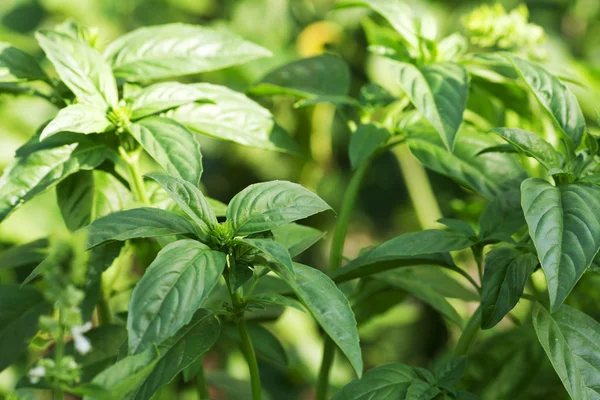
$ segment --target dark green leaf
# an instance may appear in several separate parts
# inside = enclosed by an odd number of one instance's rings
[[[291,95],[307,99],[323,96],[329,96],[333,95],[342,96],[347,95],[350,84],[350,72],[348,67],[342,59],[333,55],[326,54],[303,59],[286,64],[270,72],[257,83],[249,92],[253,95]]]
[[[292,223],[275,228],[271,231],[274,237],[274,240],[283,245],[288,251],[291,257],[293,258],[305,251],[325,236],[325,232],[322,232],[314,228],[293,223]]]
[[[380,86],[374,83],[368,83],[361,87],[360,91],[359,100],[360,105],[365,108],[375,108],[381,106],[386,106],[390,104],[397,99]]]
[[[410,276],[415,280],[422,282],[426,282],[434,291],[445,297],[459,299],[468,302],[480,302],[479,295],[467,288],[460,283],[451,275],[447,269],[435,268],[435,266],[419,265],[420,266],[404,267],[396,271],[401,271],[401,275],[406,276]]]
[[[385,145],[391,136],[388,131],[373,124],[368,124],[364,125],[359,125],[355,132],[352,135],[350,139],[349,150],[349,155],[352,167],[356,168],[363,162],[375,154],[381,147]]]
[[[193,86],[204,93],[204,98],[209,102],[187,104],[167,113],[168,116],[178,121],[194,132],[252,147],[296,154],[300,152],[298,147],[283,129],[276,124],[270,112],[244,95],[222,86],[204,83]]]
[[[197,228],[193,226],[191,222],[184,217],[174,213],[156,208],[152,208],[146,207],[122,211],[110,214],[93,222],[88,229],[88,246],[91,248],[109,241],[122,241],[137,238],[143,238],[173,235],[198,234]]]
[[[87,283],[88,287],[99,280],[103,272],[108,269],[119,255],[124,245],[124,242],[109,242],[91,249],[88,263],[87,276]]]
[[[290,255],[287,250],[282,244],[270,239],[265,239],[245,238],[238,241],[258,250],[260,255],[268,262],[270,267],[274,269],[279,274],[294,274],[294,269],[292,265],[292,261]]]
[[[57,133],[64,132],[69,132],[86,134],[101,133],[115,129],[111,122],[107,119],[105,110],[94,105],[84,104],[73,104],[61,109],[57,115],[43,130],[40,139],[42,140]]]
[[[555,186],[539,178],[531,178],[524,181],[521,188],[523,209],[531,237],[538,252],[538,256],[545,274],[549,292],[551,309],[556,311],[563,302],[590,264],[600,248],[600,187],[585,183],[578,183]]]
[[[552,316],[541,304],[535,303],[533,311],[533,323],[537,336],[553,366],[572,399],[590,400],[598,398],[598,383],[600,379],[600,360],[597,356],[600,352],[600,326],[597,321],[576,309],[566,306],[562,306]]]
[[[561,156],[549,143],[534,133],[520,129],[514,128],[495,128],[490,131],[495,133],[514,146],[526,155],[539,161],[543,166],[549,170],[561,167]]]
[[[104,161],[108,155],[106,146],[81,143],[72,144],[38,150],[22,157],[17,157],[6,169],[0,180],[0,221],[7,217],[10,213],[32,198],[57,184],[68,176],[80,170],[86,170],[93,169]]]
[[[469,89],[469,78],[465,69],[458,64],[447,62],[445,63],[431,64],[419,69],[415,65],[404,63],[398,63],[394,64],[399,75],[399,83],[418,111],[427,119],[440,135],[447,149],[452,151],[454,147],[455,137],[462,122],[464,112],[466,105]]]
[[[464,221],[456,219],[448,218],[442,218],[437,221],[438,222],[445,225],[452,230],[458,232],[462,233],[465,237],[470,238],[477,236],[475,232],[470,224]]]
[[[165,175],[152,174],[147,176],[157,182],[169,195],[175,202],[200,228],[208,236],[211,230],[218,224],[218,222],[212,208],[204,196],[198,188],[190,183],[178,178]]]
[[[58,74],[67,87],[72,91],[81,103],[90,104],[105,110],[110,106],[116,106],[118,99],[116,83],[110,68],[95,49],[91,48],[86,42],[78,40],[59,32],[45,30],[36,33],[36,37],[40,45],[55,68]]]
[[[48,253],[48,245],[49,247],[48,239],[43,238],[21,245],[15,245],[6,250],[2,251],[0,254],[0,269],[7,269],[18,268],[23,266],[32,265],[39,263],[45,259]]]
[[[116,75],[129,81],[140,81],[186,75],[226,68],[234,65],[241,64],[260,58],[271,56],[269,51],[238,36],[222,29],[217,30],[198,26],[175,23],[149,27],[140,28],[121,37],[108,45],[104,53],[105,58],[110,62]]]
[[[419,380],[418,376],[410,366],[398,363],[387,364],[376,367],[366,372],[364,376],[360,379],[355,379],[338,391],[332,400],[381,400],[396,399],[401,400],[406,399],[406,393],[412,381]]]
[[[57,185],[56,191],[57,195],[57,202],[65,223],[69,230],[74,231],[86,226],[91,222],[92,218],[94,202],[94,175],[93,171],[87,171],[83,170],[71,175]]]
[[[257,324],[248,324],[248,330],[255,350],[258,354],[258,356],[280,367],[286,367],[288,364],[288,357],[282,345],[277,338],[268,330],[262,326]],[[225,335],[230,339],[238,343],[241,342],[238,330],[235,326],[229,324],[224,331]]]
[[[169,383],[182,371],[198,359],[212,347],[219,337],[221,330],[219,322],[209,310],[199,309],[194,315],[189,323],[178,331],[175,335],[159,345],[160,360],[156,365],[152,372],[130,398],[137,400],[149,400],[159,388]]]
[[[479,237],[483,240],[489,237],[501,235],[510,236],[516,232],[526,224],[525,219],[521,205],[521,195],[519,190],[514,190],[498,194],[486,207],[481,215],[479,220],[480,230]]]
[[[182,125],[175,121],[167,118],[147,117],[131,125],[131,132],[134,137],[148,153],[168,174],[192,183],[195,187],[199,185],[203,170],[200,146],[193,134]]]
[[[499,322],[513,309],[520,299],[530,275],[535,269],[538,263],[537,257],[533,254],[524,254],[511,247],[501,247],[490,251],[485,258],[485,269],[482,283],[481,302],[482,312],[481,325],[483,329],[490,329]]]
[[[249,304],[256,303],[264,303],[278,305],[286,307],[291,307],[303,312],[305,311],[304,307],[297,300],[275,293],[271,293],[269,294],[260,294],[254,295],[246,300]]]
[[[47,80],[48,78],[37,62],[34,57],[15,47],[8,43],[0,42],[0,82],[5,83],[10,83],[41,80]]]
[[[236,235],[242,236],[265,231],[305,218],[332,208],[316,195],[300,185],[286,181],[272,181],[250,185],[235,196],[228,205],[227,218],[231,223]]]
[[[585,128],[585,121],[583,114],[575,96],[558,78],[550,73],[540,65],[525,60],[513,55],[506,54],[505,56],[514,66],[518,73],[525,82],[541,104],[564,133],[566,138],[570,140],[573,149],[578,147],[582,139]]]
[[[460,379],[464,375],[467,365],[467,356],[460,356],[458,357],[453,357],[446,361],[436,366],[433,371],[438,385],[448,388],[453,387]]]
[[[149,267],[134,289],[129,306],[127,325],[129,336],[129,354],[138,354],[156,343],[160,343],[174,335],[179,329],[189,323],[195,313],[210,293],[218,281],[224,269],[226,259],[224,254],[213,250],[203,244],[193,240],[180,240],[164,247]]]
[[[295,274],[294,278],[287,274],[280,275],[287,283],[310,312],[314,318],[347,357],[359,377],[361,376],[363,366],[358,333],[354,316],[347,299],[330,278],[318,270],[295,262],[293,266]]]
[[[198,86],[182,84],[177,82],[166,82],[164,83],[158,83],[147,87],[137,92],[131,103],[131,119],[135,120],[167,110],[203,99],[206,96]]]
[[[48,313],[51,309],[51,304],[47,303],[40,292],[33,288],[21,288],[17,285],[4,285],[0,287],[0,372],[12,364],[26,349],[28,345],[28,340],[37,333],[38,320],[41,315]]]
[[[93,219],[99,218],[115,212],[123,210],[129,207],[133,202],[133,198],[131,193],[123,183],[112,174],[102,171],[94,170],[94,183],[95,189],[94,198]]]

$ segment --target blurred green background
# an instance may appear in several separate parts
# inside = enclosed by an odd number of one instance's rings
[[[141,26],[177,22],[225,27],[271,50],[275,56],[242,66],[186,79],[222,84],[243,92],[268,71],[289,61],[330,51],[341,56],[351,68],[353,95],[368,80],[384,81],[390,78],[377,69],[377,62],[366,51],[367,44],[360,22],[368,10],[332,11],[335,0],[0,0],[0,41],[9,42],[43,60],[43,56],[33,37],[35,31],[73,18],[80,23],[98,28],[100,47],[122,34]],[[304,150],[304,158],[251,149],[201,136],[204,167],[203,183],[209,196],[225,202],[248,184],[275,179],[293,180],[315,191],[337,210],[350,175],[347,148],[349,133],[342,117],[329,104],[295,111],[292,98],[258,99],[274,113],[278,121]],[[442,176],[427,173],[436,200],[420,214],[415,213],[407,188],[412,187],[414,197],[424,204],[431,201],[426,180],[408,152],[401,148],[396,152],[382,155],[369,171],[354,214],[346,245],[346,256],[353,257],[361,249],[402,233],[433,226],[439,217],[461,217],[475,221],[485,203]],[[597,94],[600,83],[600,0],[531,0],[525,2],[530,12],[530,21],[544,27],[548,37],[545,47],[552,66],[584,83],[574,87],[587,117],[593,120],[600,106]],[[457,332],[436,313],[417,301],[410,298],[360,328],[366,368],[393,361],[425,366],[445,351],[447,343],[455,339]],[[261,364],[265,384],[274,399],[310,399],[322,348],[319,332],[308,316],[294,310],[288,311],[270,328],[282,337],[291,360],[290,367],[283,371],[266,363]],[[57,111],[43,100],[0,95],[0,171],[10,162],[16,149],[32,135],[40,124],[54,116]],[[53,192],[49,192],[24,206],[0,226],[0,241],[3,245],[28,241],[67,230],[60,217]],[[442,35],[462,30],[461,17],[479,5],[492,2],[466,0],[410,0],[417,12],[435,18]],[[228,386],[222,371],[244,381],[247,373],[241,354],[227,348],[216,350],[207,362],[215,367],[211,378],[216,386]],[[474,385],[488,377],[485,365],[502,359],[509,351],[507,343],[526,340],[511,337],[510,324],[503,324],[507,334],[485,344],[491,352],[481,356],[482,374],[471,376]],[[543,368],[536,378],[540,380],[540,398],[565,398],[558,379]],[[302,261],[319,269],[326,266],[329,242],[324,240],[307,253]],[[334,386],[343,384],[353,376],[345,360],[338,360],[332,379]],[[19,371],[10,369],[0,374],[0,393],[8,391],[18,378]],[[311,225],[332,233],[335,216],[328,214],[306,221]],[[456,307],[467,316],[476,305],[457,302]],[[181,398],[194,398],[193,386],[182,388]],[[499,1],[509,10],[522,3],[512,0]],[[165,398],[174,398],[173,387],[167,387],[161,395]],[[501,389],[488,385],[482,391],[501,393]],[[548,362],[537,354],[524,354],[542,363]],[[0,274],[0,281],[11,278]]]

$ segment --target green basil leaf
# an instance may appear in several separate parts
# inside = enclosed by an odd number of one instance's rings
[[[430,288],[444,297],[449,298],[459,299],[466,302],[479,302],[480,298],[478,294],[467,288],[460,283],[451,275],[447,269],[436,268],[431,265],[421,265],[417,266],[411,266],[405,267],[397,271],[402,271],[402,276],[409,276],[413,279],[422,282],[426,282]]]
[[[180,107],[168,112],[167,116],[176,120],[194,132],[219,139],[234,142],[246,146],[295,154],[301,153],[299,148],[282,128],[275,123],[272,114],[266,109],[242,94],[222,86],[203,83],[193,86],[204,93],[204,98],[209,102],[201,103],[191,103]]]
[[[110,241],[123,241],[138,238],[146,238],[173,235],[198,234],[197,230],[188,219],[177,214],[156,208],[146,207],[116,212],[96,220],[88,227],[88,246],[91,248]]]
[[[541,104],[560,128],[572,145],[573,150],[578,147],[581,142],[585,128],[585,120],[578,102],[574,94],[570,91],[566,85],[540,65],[525,60],[513,55],[506,54],[505,56],[511,63]]]
[[[321,104],[325,103],[340,107],[346,106],[350,106],[359,109],[360,105],[358,101],[348,96],[336,95],[322,95],[306,99],[302,99],[293,104],[293,108],[299,109],[309,107],[314,105]]]
[[[519,190],[512,190],[497,195],[486,207],[481,215],[479,220],[480,230],[479,236],[481,240],[485,240],[490,237],[499,235],[508,236],[512,235],[526,224],[525,219],[521,205],[521,194]]]
[[[475,232],[470,224],[464,221],[456,219],[448,218],[442,218],[436,221],[446,226],[452,230],[458,232],[462,234],[468,238],[472,238],[477,236]]]
[[[98,393],[84,396],[84,400],[106,400],[117,397],[122,398],[127,396],[139,387],[142,383],[150,374],[160,359],[156,346],[152,346],[145,351],[138,354],[126,357],[117,362],[97,375],[91,382],[99,388],[103,390],[105,394]]]
[[[331,207],[315,194],[300,185],[286,181],[272,181],[251,185],[240,192],[232,199],[227,208],[227,220],[231,223],[236,235],[242,236],[266,231],[310,216],[331,209]]]
[[[199,144],[193,134],[177,122],[167,118],[147,117],[131,125],[131,132],[134,137],[157,163],[169,174],[198,186],[203,172],[202,157]]]
[[[481,306],[482,312],[481,325],[483,329],[491,328],[501,321],[516,305],[524,291],[526,283],[538,264],[537,257],[533,254],[524,254],[512,247],[503,247],[494,249],[487,254],[485,260],[485,269],[482,283],[481,300]]]
[[[139,28],[119,38],[107,46],[104,52],[105,57],[113,67],[115,75],[130,81],[135,81],[165,78],[193,74],[221,69],[258,59],[271,56],[271,52],[264,48],[247,41],[230,32],[186,24],[175,23],[149,27]]]
[[[447,61],[459,61],[461,58],[467,51],[469,47],[469,43],[468,39],[459,32],[455,32],[447,36],[439,41],[437,45],[437,49],[439,53],[441,59]]]
[[[274,240],[283,245],[288,251],[292,258],[302,253],[324,237],[325,233],[311,227],[300,225],[295,223],[291,223],[276,228],[271,231],[274,237]]]
[[[193,240],[179,240],[164,247],[149,267],[136,286],[131,297],[127,326],[129,334],[129,354],[138,354],[156,343],[160,343],[174,335],[177,331],[188,323],[215,286],[222,274],[226,261],[225,254],[212,250],[205,245]]]
[[[124,245],[124,242],[109,242],[102,245],[95,247],[90,250],[90,254],[88,262],[87,277],[87,287],[99,281],[103,272],[108,269],[119,256]]]
[[[160,359],[149,376],[144,381],[142,385],[129,397],[133,400],[149,400],[159,388],[169,383],[182,371],[198,359],[212,347],[219,337],[221,332],[220,323],[210,311],[205,309],[200,309],[194,315],[189,323],[182,328],[172,337],[157,346],[160,354]]]
[[[116,106],[118,99],[117,88],[115,80],[111,70],[99,53],[85,42],[58,32],[45,30],[36,33],[36,37],[40,45],[55,68],[59,76],[65,84],[75,95],[81,103],[90,104],[105,110],[110,106]]]
[[[420,49],[419,30],[414,19],[411,7],[401,0],[340,0],[337,4],[338,7],[363,6],[368,7],[379,14],[387,20],[390,24],[413,49]]]
[[[274,240],[266,239],[245,238],[243,239],[238,239],[237,242],[243,243],[252,247],[253,248],[258,250],[260,255],[266,260],[271,268],[280,275],[285,274],[291,274],[293,278],[294,270],[292,264],[292,260],[286,248],[282,245]]]
[[[460,379],[464,375],[467,365],[467,356],[459,356],[457,357],[453,357],[443,363],[436,365],[433,372],[438,385],[445,387],[453,387]]]
[[[549,292],[551,309],[557,310],[591,263],[600,248],[600,187],[591,184],[579,183],[555,186],[539,178],[529,178],[523,182],[521,190],[522,196],[522,205],[530,235],[538,252],[538,256],[545,274]]]
[[[294,299],[275,293],[271,293],[267,294],[258,294],[254,295],[246,300],[248,304],[257,303],[263,303],[283,306],[286,307],[291,307],[303,312],[305,312],[305,310],[301,303]]]
[[[164,83],[158,83],[147,87],[140,90],[131,101],[131,119],[135,120],[186,104],[195,102],[205,98],[205,95],[199,87],[192,85],[188,85],[175,82],[166,82]]]
[[[120,180],[116,178],[113,174],[98,170],[94,170],[94,177],[93,175],[95,190],[94,197],[93,220],[127,208],[133,203],[132,193],[123,184]]]
[[[318,270],[295,262],[293,266],[295,277],[285,273],[280,275],[292,289],[299,299],[306,307],[317,322],[344,353],[350,362],[358,376],[362,376],[363,366],[359,338],[354,315],[347,299],[330,278]]]
[[[218,200],[208,197],[204,196],[211,207],[216,217],[224,217],[226,216],[227,204],[224,203]]]
[[[46,81],[48,78],[33,56],[15,47],[8,43],[0,42],[0,83],[13,83],[39,80]]]
[[[259,357],[279,367],[286,367],[289,362],[287,354],[284,348],[275,335],[274,335],[267,329],[260,325],[253,323],[249,323],[248,328],[249,334],[255,350]],[[224,333],[229,339],[234,341],[239,344],[241,341],[238,330],[234,325],[229,325],[224,329]]]
[[[206,235],[209,235],[212,228],[218,224],[217,219],[211,207],[205,197],[197,187],[190,183],[180,179],[166,175],[151,174],[147,176],[157,182],[169,195],[182,210],[194,221]]]
[[[388,131],[373,124],[361,124],[351,136],[349,147],[349,155],[352,167],[353,168],[357,168],[361,163],[370,158],[383,146],[387,143],[391,136]]]
[[[48,253],[49,242],[47,238],[42,238],[20,245],[13,246],[0,252],[0,270],[17,268],[29,265],[34,265],[43,261],[47,257]]]
[[[57,197],[57,202],[65,223],[69,230],[74,231],[86,226],[91,223],[94,203],[94,175],[93,171],[87,171],[83,170],[71,175],[57,185],[56,191]]]
[[[270,72],[257,83],[249,92],[253,95],[291,95],[307,99],[315,98],[323,96],[343,96],[348,93],[350,85],[350,72],[346,63],[339,57],[327,54],[303,59],[286,64]]]
[[[495,128],[490,131],[495,133],[514,146],[529,157],[535,158],[538,161],[548,170],[561,167],[561,156],[549,143],[534,133],[520,129],[514,128]]]
[[[398,72],[400,85],[416,108],[431,124],[439,134],[446,148],[451,151],[454,149],[455,138],[463,119],[463,114],[465,110],[469,91],[469,77],[466,70],[458,64],[449,62],[428,65],[419,69],[415,65],[404,63],[395,63],[394,67]]]
[[[40,139],[41,140],[60,132],[70,132],[86,134],[99,133],[106,132],[115,129],[111,122],[106,117],[106,110],[93,105],[85,104],[74,104],[60,110],[55,118],[46,126],[42,132]]]
[[[520,183],[525,177],[525,171],[513,155],[500,153],[488,153],[481,155],[476,155],[483,149],[498,143],[488,136],[471,129],[462,129],[457,136],[453,153],[448,152],[438,135],[430,129],[409,130],[408,142],[410,150],[425,167],[448,177],[488,199],[493,199],[497,195],[505,191],[518,188]]]
[[[28,347],[28,340],[37,333],[38,325],[38,320],[41,315],[48,313],[51,309],[52,305],[46,302],[42,294],[37,290],[33,288],[20,288],[19,285],[2,285],[0,288],[0,371],[11,365]]]
[[[363,400],[367,399],[374,400],[399,399],[399,400],[406,399],[406,393],[410,385],[414,381],[419,380],[418,376],[410,366],[398,363],[381,365],[367,371],[361,379],[355,379],[338,391],[335,395],[332,400]]]
[[[102,145],[79,143],[70,144],[39,150],[15,159],[6,169],[0,180],[0,221],[6,218],[10,213],[35,196],[53,187],[70,175],[80,170],[87,170],[92,169],[101,164],[108,157],[108,149]]]
[[[600,360],[598,359],[600,338],[600,324],[589,316],[576,309],[566,306],[561,306],[556,313],[550,314],[540,303],[535,303],[533,310],[533,323],[538,338],[553,366],[572,399],[590,400],[598,397],[597,383],[600,379]]]
[[[396,269],[398,270],[388,271],[375,275],[375,278],[383,281],[395,287],[399,288],[423,301],[441,314],[449,320],[455,323],[460,327],[463,327],[463,321],[459,314],[449,302],[426,282],[419,277],[411,273],[405,273],[405,269]]]

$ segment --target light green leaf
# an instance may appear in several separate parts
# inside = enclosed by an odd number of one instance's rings
[[[309,248],[325,236],[325,232],[322,232],[314,228],[293,223],[292,223],[275,228],[271,231],[274,237],[274,240],[283,245],[288,251],[292,258],[300,254]]]
[[[242,239],[239,239],[238,242],[246,244],[259,251],[259,253],[268,263],[271,268],[280,275],[285,274],[294,274],[294,269],[292,265],[292,260],[286,248],[281,244],[273,240],[269,239],[246,238]]]
[[[346,106],[350,106],[360,110],[360,105],[357,100],[353,99],[352,97],[339,95],[321,95],[314,97],[300,100],[293,104],[293,108],[299,109],[309,107],[314,105],[321,104],[325,103],[340,107]]]
[[[270,56],[270,52],[264,48],[244,40],[240,37],[228,31],[177,23],[149,27],[139,28],[119,38],[107,46],[104,52],[104,56],[112,65],[115,75],[130,81],[134,81],[165,78],[193,74],[221,69],[235,65]]]
[[[93,220],[127,208],[133,203],[133,198],[131,193],[123,183],[112,174],[103,171],[95,170],[93,175],[95,190],[94,197]]]
[[[205,95],[199,87],[192,85],[188,85],[175,82],[167,82],[163,83],[158,83],[147,87],[140,90],[131,101],[131,119],[136,120],[154,114],[203,99]]]
[[[191,103],[180,107],[168,112],[167,116],[178,121],[194,132],[210,136],[219,139],[234,142],[246,146],[295,154],[299,153],[298,147],[281,127],[276,124],[270,112],[244,95],[222,86],[203,83],[193,86],[203,92],[204,98],[209,102],[201,103]]]
[[[208,197],[204,196],[211,207],[216,217],[224,217],[226,216],[227,204],[224,203],[218,200]]]
[[[131,132],[134,137],[148,153],[168,174],[189,182],[196,186],[199,185],[203,170],[200,146],[193,134],[177,122],[167,118],[147,117],[131,125]]]
[[[348,93],[350,85],[350,72],[346,63],[339,57],[327,54],[298,60],[284,65],[270,72],[264,77],[249,91],[251,95],[291,95],[307,99],[316,98],[322,96],[343,96]]]
[[[154,344],[162,342],[172,336],[180,329],[188,323],[215,286],[222,274],[226,260],[225,254],[212,250],[202,243],[192,240],[180,240],[164,247],[146,271],[132,293],[127,324],[129,335],[129,354],[138,354]]]
[[[359,125],[355,132],[351,135],[349,147],[349,155],[352,167],[356,168],[363,162],[368,159],[378,151],[383,146],[387,143],[391,136],[388,131],[373,124]]]
[[[71,175],[57,185],[56,191],[57,197],[57,202],[67,228],[73,232],[91,223],[94,203],[94,176],[93,171],[87,171],[83,170]]]
[[[571,142],[573,150],[578,147],[582,139],[585,128],[585,120],[582,111],[574,94],[557,77],[553,75],[540,65],[525,60],[513,55],[507,54],[505,56],[513,65],[518,73],[545,109]]]
[[[381,280],[393,286],[397,287],[418,298],[439,312],[449,320],[455,323],[461,328],[463,325],[463,320],[451,304],[447,301],[445,297],[440,294],[428,284],[428,282],[423,280],[418,276],[411,273],[405,273],[405,269],[398,269],[374,275],[376,279]]]
[[[561,305],[590,264],[600,248],[600,187],[590,184],[578,183],[555,186],[539,178],[530,178],[523,182],[521,190],[522,195],[521,200],[530,235],[538,252],[538,257],[545,275],[549,292],[551,309],[556,310]]]
[[[419,49],[419,41],[418,34],[419,30],[417,27],[411,7],[401,0],[338,0],[337,7],[362,6],[369,7],[387,20],[390,24],[403,38],[413,49]]]
[[[20,288],[19,285],[2,285],[0,288],[0,372],[15,362],[18,357],[26,350],[29,343],[28,340],[37,333],[38,320],[41,315],[48,313],[51,309],[52,305],[46,302],[42,294],[34,288]]]
[[[455,32],[447,36],[439,41],[437,45],[437,49],[441,59],[445,61],[458,61],[467,51],[469,47],[469,43],[468,39],[459,32]]]
[[[395,399],[402,400],[406,398],[406,393],[411,383],[420,378],[410,366],[398,363],[381,365],[367,371],[361,379],[355,379],[338,391],[332,400],[380,400]]]
[[[37,195],[54,186],[70,175],[80,170],[87,170],[92,169],[101,164],[108,157],[108,149],[102,145],[83,143],[73,143],[55,147],[45,148],[30,153],[24,156],[18,156],[5,170],[0,180],[0,222],[4,219],[13,211]]]
[[[251,185],[240,192],[232,199],[227,208],[227,220],[231,223],[236,235],[242,236],[262,232],[305,218],[318,213],[332,208],[316,195],[300,185],[286,181],[271,181]]]
[[[448,177],[487,198],[492,199],[502,192],[513,189],[518,189],[520,183],[525,177],[525,173],[517,158],[510,154],[498,153],[489,153],[478,155],[480,151],[498,143],[488,135],[482,134],[472,129],[462,129],[456,137],[454,151],[449,153],[439,137],[431,128],[428,130],[419,128],[418,130],[409,130],[408,142],[411,151],[420,162],[430,169]]]
[[[20,245],[16,245],[0,252],[0,269],[10,269],[17,268],[28,265],[34,265],[42,261],[47,257],[49,244],[48,239],[42,238]]]
[[[280,275],[292,289],[314,318],[347,357],[359,377],[361,376],[363,366],[358,333],[354,316],[347,299],[330,278],[318,270],[295,262],[293,266],[295,274],[294,278],[288,274]]]
[[[490,131],[495,133],[529,157],[535,158],[538,161],[548,170],[561,167],[561,156],[549,143],[534,133],[520,129],[514,128],[495,128]]]
[[[152,174],[147,176],[157,182],[169,195],[175,202],[200,228],[208,236],[212,228],[216,226],[218,222],[213,210],[202,193],[197,187],[190,183],[175,177],[171,177],[167,175]]]
[[[259,357],[279,367],[287,367],[289,360],[284,348],[277,338],[267,329],[260,325],[251,322],[248,326],[249,334],[255,350]],[[241,342],[238,330],[234,325],[229,325],[224,329],[224,333],[229,339],[234,341],[239,344]]]
[[[177,214],[164,210],[156,208],[145,207],[140,208],[116,212],[96,220],[88,227],[88,246],[91,248],[109,241],[122,241],[137,238],[144,238],[175,235],[198,234],[197,230],[188,219]]]
[[[42,132],[40,139],[41,140],[60,132],[70,132],[86,134],[101,133],[115,129],[111,122],[106,117],[106,110],[90,104],[74,104],[60,110],[55,118],[46,126]]]
[[[535,303],[533,311],[533,323],[537,336],[553,366],[572,399],[581,400],[592,400],[598,398],[598,382],[600,382],[600,360],[597,356],[600,352],[600,325],[591,317],[573,308],[566,306],[561,306],[552,316],[540,303]]]
[[[404,63],[394,63],[394,69],[399,75],[399,83],[418,111],[427,119],[440,135],[447,149],[452,151],[454,147],[455,137],[462,122],[464,111],[466,107],[469,90],[469,77],[466,70],[458,64],[449,62],[430,64],[419,69],[415,65]]]
[[[172,337],[157,346],[160,354],[160,359],[151,373],[130,397],[133,400],[149,400],[159,388],[169,383],[182,371],[198,359],[212,347],[219,337],[221,330],[219,322],[209,310],[199,309],[194,315],[189,323],[182,328]]]
[[[42,80],[47,80],[48,78],[33,56],[15,47],[8,43],[0,42],[0,83],[11,83],[31,81]]]
[[[107,400],[116,398],[124,398],[138,388],[142,383],[150,374],[160,359],[156,346],[152,346],[145,351],[138,354],[126,357],[114,364],[97,375],[91,382],[91,383],[104,390],[105,394],[91,395],[84,396],[84,400]]]
[[[533,254],[524,254],[512,247],[501,247],[494,249],[488,253],[485,259],[485,265],[481,295],[481,308],[482,312],[481,325],[483,329],[491,328],[501,321],[516,305],[524,291],[526,283],[538,264],[537,257]]]
[[[65,34],[53,31],[45,30],[36,33],[36,37],[40,45],[55,68],[59,76],[66,85],[75,95],[81,103],[90,104],[105,110],[110,106],[116,106],[118,99],[117,88],[115,80],[111,70],[98,52],[83,41],[75,39]]]

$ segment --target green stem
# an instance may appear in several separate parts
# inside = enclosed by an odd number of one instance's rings
[[[459,339],[454,352],[456,356],[466,355],[468,352],[474,340],[480,331],[481,319],[481,309],[482,308],[478,307],[469,320]]]
[[[201,400],[209,399],[210,397],[205,376],[205,373],[203,365],[199,370],[196,379],[196,388],[198,396],[198,399]]]
[[[143,180],[141,173],[140,173],[138,164],[139,154],[138,152],[130,154],[124,149],[120,146],[119,151],[121,156],[128,166],[131,180],[131,185],[134,192],[139,201],[146,205],[150,205],[150,203]]]
[[[253,345],[251,341],[247,324],[243,314],[244,303],[239,293],[232,291],[230,286],[230,292],[234,310],[238,316],[236,320],[241,341],[241,349],[246,359],[249,369],[251,384],[252,400],[261,400],[261,384],[257,360]],[[230,269],[235,267],[235,261],[233,256],[230,251],[228,257],[227,257]]]
[[[479,280],[481,283],[483,280],[483,246],[479,245],[475,244],[477,245],[472,246],[471,249],[475,260],[477,264]]]
[[[59,334],[55,344],[55,348],[54,350],[55,354],[55,358],[56,368],[62,369],[62,360],[64,353],[64,327],[62,319],[62,315],[60,307],[58,311],[58,316]],[[62,389],[59,382],[54,389],[54,396],[55,400],[64,400],[64,395]]]
[[[331,245],[328,274],[335,272],[341,266],[343,255],[344,245],[350,219],[362,182],[371,163],[371,159],[366,159],[358,168],[354,173],[350,181],[343,198],[341,209],[336,226]],[[335,344],[327,335],[324,344],[323,356],[316,388],[316,400],[327,400],[329,384],[329,376],[331,368],[333,364],[335,353]]]

